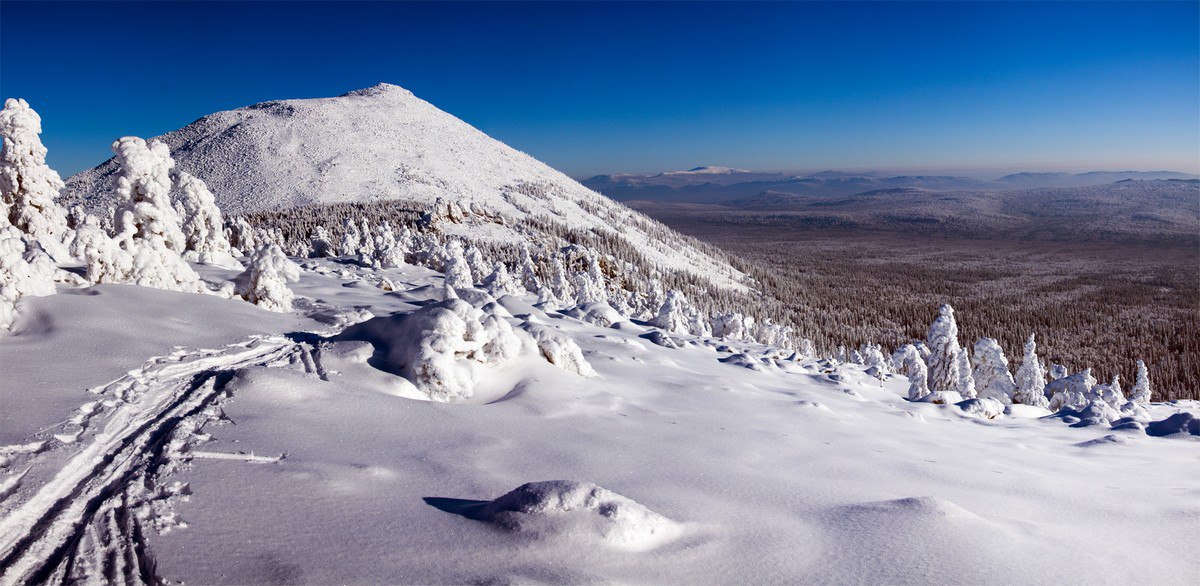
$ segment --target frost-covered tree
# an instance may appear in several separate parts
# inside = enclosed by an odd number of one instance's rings
[[[1150,403],[1152,394],[1150,381],[1147,368],[1145,364],[1142,360],[1137,360],[1137,373],[1134,386],[1129,397],[1129,401],[1142,405],[1146,405]]]
[[[464,257],[473,275],[478,276],[488,275],[494,267],[488,263],[477,246],[466,246],[464,253]]]
[[[76,229],[75,235],[71,244],[70,253],[73,257],[83,259],[86,279],[89,283],[98,284],[125,283],[133,279],[134,261],[133,256],[128,252],[102,228],[98,219],[89,215]]]
[[[1080,372],[1050,382],[1047,386],[1047,392],[1051,394],[1049,409],[1056,411],[1066,408],[1081,409],[1086,407],[1094,398],[1093,388],[1097,385],[1097,381],[1093,375],[1090,367]]]
[[[120,202],[114,217],[116,238],[122,249],[132,257],[132,272],[126,280],[138,285],[176,291],[202,292],[207,290],[196,274],[182,258],[185,242],[179,215],[169,199],[172,185],[170,173],[174,166],[168,147],[159,141],[148,142],[136,137],[123,137],[112,144],[119,170],[116,192]],[[90,266],[97,259],[84,259]]]
[[[525,290],[536,293],[541,291],[543,287],[542,282],[537,273],[536,267],[530,255],[528,248],[523,246],[521,250],[521,257],[517,277],[521,285]]]
[[[383,268],[396,268],[404,264],[407,252],[405,244],[398,238],[390,223],[385,221],[382,225],[379,234],[376,239],[375,256],[377,265]]]
[[[339,249],[338,256],[357,256],[362,238],[357,222],[350,218],[346,218],[343,222],[343,231]]]
[[[893,359],[899,371],[907,377],[910,383],[908,394],[908,398],[913,401],[918,401],[931,394],[927,381],[928,373],[927,367],[915,345],[907,344],[897,350]]]
[[[958,354],[958,367],[960,375],[958,389],[959,394],[965,399],[975,398],[977,396],[976,383],[973,376],[971,366],[971,360],[967,348],[961,348]]]
[[[564,303],[575,297],[575,287],[571,284],[569,275],[559,254],[554,254],[551,266],[551,273],[547,281],[547,286],[554,299]]]
[[[55,291],[55,275],[57,267],[32,237],[12,226],[0,229],[0,329],[8,329],[12,324],[16,316],[16,305],[23,297],[52,295]]]
[[[323,225],[317,225],[312,230],[310,238],[310,247],[312,257],[319,258],[327,257],[335,255],[334,249],[331,238]]]
[[[368,224],[366,218],[360,219],[360,227],[361,239],[355,255],[358,261],[369,266],[375,265],[375,239],[374,232]]]
[[[599,302],[606,302],[608,298],[604,276],[598,261],[594,255],[589,255],[588,270],[577,272],[574,276],[574,285],[576,292],[576,303],[581,304]]]
[[[4,144],[0,155],[0,227],[11,225],[35,240],[54,257],[64,260],[69,234],[65,210],[55,201],[64,184],[58,174],[45,163],[47,151],[40,140],[41,118],[25,100],[9,98],[0,112],[0,138]]]
[[[872,374],[881,380],[886,380],[887,375],[891,373],[890,362],[889,358],[883,353],[880,345],[868,343],[863,346],[860,352],[863,358],[863,363]]]
[[[798,351],[801,356],[805,358],[812,358],[816,356],[816,350],[812,340],[808,338],[804,338],[800,341],[800,345]]]
[[[455,289],[462,289],[471,288],[474,284],[474,278],[465,258],[462,244],[456,240],[452,240],[447,244],[445,251],[446,259],[443,272],[445,273],[445,287]]]
[[[729,312],[714,316],[712,320],[712,332],[714,337],[731,340],[744,340],[748,337],[748,333],[745,321],[745,316],[737,312]]]
[[[518,284],[508,271],[506,266],[500,262],[496,262],[491,272],[482,282],[483,287],[494,297],[498,299],[505,295],[518,295],[524,292],[523,288]]]
[[[1009,369],[1009,363],[998,341],[992,338],[985,338],[978,340],[974,347],[973,366],[973,374],[975,386],[979,397],[996,399],[1004,403],[1011,403],[1016,389],[1016,384]]]
[[[255,232],[252,226],[244,218],[238,217],[227,221],[226,231],[228,240],[231,246],[243,255],[249,256],[257,247]]]
[[[1094,392],[1095,398],[1103,401],[1113,407],[1118,409],[1126,402],[1126,398],[1121,387],[1119,375],[1114,375],[1110,383],[1106,385],[1096,385]]]
[[[235,279],[235,291],[237,295],[250,302],[270,311],[281,312],[291,312],[294,295],[286,283],[298,281],[300,277],[300,267],[285,256],[280,247],[272,242],[262,246],[251,254],[245,271]]]
[[[673,333],[686,334],[690,333],[692,322],[692,316],[693,310],[683,293],[676,290],[669,290],[666,295],[666,299],[656,315],[649,323],[654,326]]]
[[[930,351],[928,362],[929,376],[929,387],[932,392],[959,392],[961,383],[960,360],[959,354],[961,350],[958,340],[958,329],[954,316],[954,309],[948,304],[943,304],[939,311],[939,316],[930,327],[927,337],[926,343]]]
[[[1061,364],[1052,363],[1049,365],[1048,372],[1050,381],[1058,380],[1066,377],[1069,375],[1069,371],[1067,367]]]
[[[1015,384],[1018,386],[1012,398],[1014,403],[1024,404],[1041,407],[1048,407],[1048,402],[1045,394],[1046,380],[1042,365],[1038,356],[1035,334],[1031,334],[1024,346],[1024,353],[1022,363],[1017,371]]]
[[[176,187],[179,194],[178,211],[183,218],[182,229],[185,241],[184,250],[194,252],[200,262],[210,263],[223,261],[230,256],[230,244],[225,235],[221,210],[216,206],[215,198],[204,182],[188,173],[180,172],[177,177]]]

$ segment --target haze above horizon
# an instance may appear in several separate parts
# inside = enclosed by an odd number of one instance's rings
[[[0,3],[0,96],[25,98],[42,114],[50,161],[65,177],[108,159],[110,142],[123,135],[154,136],[183,126],[204,115],[267,100],[333,96],[383,81],[399,85],[489,134],[577,178],[607,173],[653,173],[712,164],[756,170],[865,169],[983,175],[1020,171],[1169,170],[1200,174],[1200,5],[1194,2],[1114,3],[476,4],[360,3]]]

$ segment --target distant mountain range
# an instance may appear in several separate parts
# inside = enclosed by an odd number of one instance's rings
[[[1196,179],[1200,176],[1170,171],[1098,171],[1074,174],[1049,172],[1009,174],[993,180],[947,175],[891,175],[875,172],[857,173],[830,171],[801,175],[750,171],[725,167],[699,167],[684,171],[671,171],[650,175],[626,174],[599,175],[583,180],[582,184],[615,200],[639,200],[698,203],[728,203],[763,194],[775,196],[844,196],[884,190],[916,189],[934,191],[986,191],[1054,187],[1083,187],[1108,184],[1123,180]]]

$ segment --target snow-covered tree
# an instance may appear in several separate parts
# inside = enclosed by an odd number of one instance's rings
[[[332,240],[324,226],[318,224],[312,231],[310,238],[310,247],[312,257],[319,258],[327,257],[335,255]]]
[[[1050,381],[1058,380],[1066,377],[1069,375],[1069,371],[1067,367],[1061,364],[1051,363],[1048,369],[1048,373]]]
[[[589,255],[588,270],[577,272],[574,277],[574,285],[576,292],[576,303],[581,304],[599,302],[606,302],[608,298],[603,272],[595,255]]]
[[[798,351],[801,356],[807,358],[812,358],[816,356],[816,351],[812,340],[804,337],[800,342],[800,346]]]
[[[115,213],[114,222],[118,244],[133,258],[133,270],[128,280],[138,285],[176,291],[202,292],[207,290],[196,274],[181,256],[186,245],[179,215],[169,199],[172,185],[170,173],[174,166],[168,147],[159,141],[148,142],[136,137],[123,137],[112,144],[120,171],[116,189],[120,203]],[[91,265],[95,259],[84,259]]]
[[[0,229],[0,329],[8,329],[12,324],[16,316],[16,305],[23,297],[52,295],[55,291],[55,275],[57,267],[32,237],[13,226]]]
[[[374,232],[363,217],[360,221],[360,227],[361,239],[355,255],[360,262],[369,266],[375,266],[375,239]]]
[[[718,338],[732,340],[744,340],[748,338],[748,333],[744,315],[737,312],[730,312],[714,316],[712,320],[712,328],[713,336]]]
[[[527,291],[537,293],[541,291],[543,287],[541,279],[538,277],[536,269],[527,247],[522,247],[521,256],[517,277],[522,287]]]
[[[256,237],[253,228],[244,218],[237,217],[227,221],[227,238],[231,246],[243,255],[249,256],[257,247]]]
[[[693,310],[683,293],[676,290],[669,290],[666,295],[666,299],[655,317],[649,323],[670,333],[686,334],[690,333],[692,322],[692,316]]]
[[[1148,405],[1151,401],[1152,392],[1147,368],[1145,364],[1142,360],[1137,360],[1137,373],[1134,386],[1129,397],[1129,401],[1142,405]]]
[[[518,284],[508,271],[506,266],[502,263],[496,262],[490,274],[483,280],[482,284],[489,294],[498,299],[505,295],[518,295],[524,292],[523,288]]]
[[[357,256],[362,238],[357,222],[350,218],[346,218],[343,222],[343,232],[338,253],[338,256]]]
[[[89,283],[98,284],[125,283],[133,280],[134,261],[133,256],[128,252],[102,228],[98,219],[93,216],[87,216],[83,223],[78,226],[69,252],[73,257],[83,259],[86,279]]]
[[[285,256],[280,247],[272,242],[262,246],[251,254],[245,271],[235,279],[235,291],[238,296],[267,310],[278,312],[291,312],[294,295],[286,283],[300,280],[300,267]]]
[[[961,383],[960,360],[959,354],[961,350],[957,337],[958,331],[953,308],[948,304],[943,304],[939,311],[939,317],[934,321],[929,330],[926,343],[930,351],[928,363],[929,375],[929,387],[932,392],[959,392]]]
[[[863,358],[863,363],[872,374],[881,380],[886,380],[887,375],[891,373],[890,362],[889,358],[884,355],[880,346],[876,344],[872,344],[868,343],[863,346],[860,352]]]
[[[445,284],[446,288],[461,289],[471,288],[474,284],[474,278],[465,258],[462,245],[458,240],[451,240],[445,248],[446,259],[443,272],[445,273]]]
[[[464,252],[464,257],[471,271],[472,275],[479,276],[490,274],[494,267],[486,261],[478,247],[474,246],[466,246]]]
[[[913,401],[919,401],[931,393],[927,383],[928,373],[927,367],[915,345],[907,344],[897,350],[893,359],[899,371],[907,377],[910,383],[908,394],[908,398]]]
[[[185,172],[180,172],[177,177],[176,186],[179,194],[178,211],[183,218],[182,229],[185,241],[184,250],[194,252],[200,262],[210,263],[225,261],[230,255],[230,244],[224,233],[222,214],[216,204],[214,196],[203,181]]]
[[[1018,386],[1011,399],[1015,403],[1024,404],[1041,407],[1047,407],[1048,403],[1045,393],[1046,381],[1044,372],[1038,355],[1035,334],[1031,334],[1024,346],[1024,353],[1022,363],[1017,371],[1015,384]]]
[[[971,361],[968,350],[966,347],[960,349],[958,356],[958,367],[960,375],[958,389],[959,394],[965,399],[975,398],[977,396],[976,383],[973,376],[971,366]]]
[[[397,237],[390,223],[385,221],[382,225],[376,240],[375,255],[377,265],[383,268],[395,268],[404,264],[407,251],[405,245]]]
[[[998,341],[992,338],[985,338],[978,340],[974,347],[973,366],[973,374],[975,386],[979,397],[996,399],[1004,403],[1011,403],[1016,389],[1016,384],[1009,369],[1009,363]]]
[[[1106,385],[1096,385],[1093,390],[1096,399],[1101,400],[1113,407],[1118,409],[1127,401],[1120,383],[1119,375],[1114,375],[1110,383]]]
[[[1049,409],[1056,411],[1066,408],[1081,409],[1087,406],[1094,398],[1093,388],[1097,385],[1097,381],[1093,375],[1090,367],[1082,371],[1050,382],[1045,389],[1052,395],[1049,402]]]
[[[562,261],[561,256],[555,253],[551,267],[551,272],[546,284],[554,298],[560,302],[565,302],[574,298],[575,294],[574,287],[571,283],[569,275]]]
[[[0,112],[0,138],[4,144],[0,156],[0,227],[11,225],[35,240],[52,256],[64,260],[67,253],[66,246],[69,236],[65,210],[55,201],[64,184],[58,174],[45,163],[47,151],[40,140],[41,118],[25,100],[9,98]]]

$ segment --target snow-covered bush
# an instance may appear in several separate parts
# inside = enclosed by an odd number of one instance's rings
[[[1030,335],[1024,346],[1024,353],[1022,363],[1017,371],[1015,383],[1017,387],[1012,398],[1013,402],[1040,407],[1048,407],[1048,402],[1045,395],[1046,382],[1041,363],[1036,351],[1037,347],[1034,333]]]
[[[861,348],[860,353],[863,358],[863,363],[869,373],[873,376],[882,380],[886,380],[887,375],[891,374],[890,361],[884,354],[880,346],[876,344],[866,344]]]
[[[1134,386],[1129,397],[1129,401],[1141,405],[1148,405],[1151,401],[1151,386],[1146,365],[1142,360],[1137,360],[1137,373]]]
[[[570,338],[562,335],[550,328],[532,323],[528,323],[523,327],[533,338],[541,355],[550,363],[564,370],[586,377],[595,376],[595,372],[584,356],[579,346]]]
[[[1114,375],[1109,384],[1099,384],[1094,387],[1092,391],[1093,399],[1099,400],[1103,401],[1113,407],[1118,409],[1126,402],[1126,398],[1123,392],[1118,375]]]
[[[216,206],[215,198],[203,181],[185,172],[180,172],[177,177],[176,186],[179,194],[178,211],[183,218],[182,230],[185,241],[184,250],[195,253],[197,261],[207,263],[224,263],[230,260],[230,244],[224,233],[224,224],[220,209]]]
[[[923,399],[931,393],[927,382],[928,372],[927,367],[919,352],[913,344],[906,344],[897,350],[893,358],[898,370],[907,377],[910,383],[908,394],[909,400],[918,401]]]
[[[47,151],[40,140],[41,118],[25,100],[9,98],[0,112],[0,137],[3,143],[3,150],[0,154],[0,217],[0,227],[11,225],[35,240],[53,257],[64,260],[67,253],[66,246],[69,236],[65,210],[55,201],[64,185],[58,174],[45,163]]]
[[[55,275],[57,268],[33,238],[12,226],[0,229],[0,329],[9,329],[16,316],[16,305],[23,297],[52,295],[55,291]]]
[[[960,346],[957,338],[958,329],[954,316],[954,309],[948,304],[943,304],[939,311],[939,317],[934,321],[929,330],[926,343],[930,351],[928,362],[929,376],[929,387],[931,392],[958,392],[960,388]]]
[[[1009,363],[998,341],[992,338],[982,338],[974,345],[973,368],[973,374],[976,390],[980,398],[992,398],[1006,404],[1013,402],[1013,396],[1016,390],[1016,384],[1009,370]]]
[[[1054,411],[1069,407],[1075,409],[1084,409],[1094,398],[1092,390],[1097,383],[1091,372],[1091,367],[1083,371],[1051,381],[1046,387],[1046,392],[1051,394],[1049,408]]]
[[[84,260],[85,277],[88,282],[95,284],[126,283],[132,280],[134,265],[133,256],[129,253],[100,226],[100,222],[93,216],[88,216],[76,229],[71,245],[70,255]]]
[[[294,295],[286,284],[300,279],[300,267],[286,257],[277,244],[269,243],[262,246],[250,256],[246,270],[235,278],[235,293],[247,301],[270,311],[281,312],[291,312]]]
[[[1004,413],[1004,403],[992,397],[981,397],[964,400],[955,405],[967,414],[985,419],[994,419]]]
[[[713,317],[712,324],[713,336],[717,338],[732,340],[745,340],[748,335],[745,316],[737,312],[730,312],[717,315]]]
[[[407,379],[434,401],[447,402],[472,398],[478,384],[489,376],[489,369],[501,366],[516,357],[523,346],[522,340],[504,319],[476,308],[461,299],[452,298],[441,302],[427,305],[409,314],[373,320],[346,331],[343,338],[369,340],[383,351],[385,369]]]

